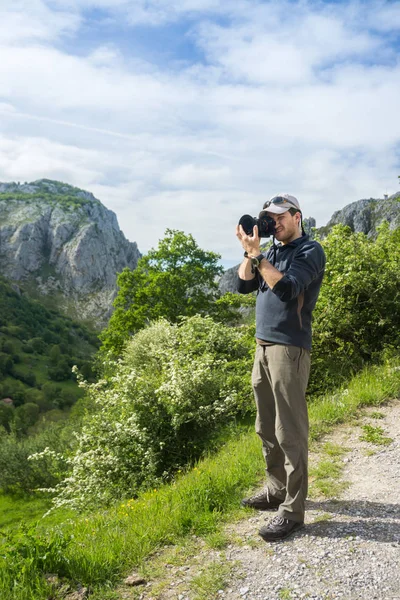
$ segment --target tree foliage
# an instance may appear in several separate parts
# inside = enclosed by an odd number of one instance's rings
[[[377,239],[373,240],[361,233],[353,233],[349,227],[337,225],[322,243],[327,257],[326,272],[313,318],[313,348],[311,380],[309,390],[313,392],[326,390],[335,385],[368,362],[378,359],[385,348],[399,349],[400,342],[400,229],[391,231],[386,222],[380,226]]]
[[[153,321],[163,317],[172,323],[177,322],[178,317],[211,314],[216,310],[215,301],[220,295],[216,278],[223,270],[218,264],[219,255],[200,249],[192,236],[179,231],[167,229],[165,236],[159,243],[158,248],[150,250],[148,254],[140,259],[135,270],[125,269],[118,277],[119,292],[114,303],[115,309],[108,326],[101,336],[104,348],[119,353],[129,337]]]
[[[97,336],[83,325],[77,323],[55,310],[47,308],[21,291],[16,291],[4,278],[0,277],[0,399],[10,397],[16,407],[33,402],[44,412],[58,406],[71,406],[70,396],[61,399],[60,395],[49,404],[44,396],[43,388],[48,380],[61,381],[73,386],[75,399],[81,394],[72,374],[71,368],[75,363],[84,371],[86,377],[93,379],[90,367],[91,358],[98,346]],[[24,432],[28,429],[24,426],[19,429]],[[17,417],[15,412],[13,419]]]

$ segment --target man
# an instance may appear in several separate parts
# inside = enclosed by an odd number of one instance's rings
[[[236,234],[245,252],[243,261],[238,270],[238,292],[249,293],[257,290],[256,311],[256,350],[252,378],[252,383],[257,410],[256,431],[262,441],[263,452],[266,462],[267,486],[262,492],[242,501],[243,505],[262,510],[278,510],[278,515],[258,531],[265,541],[281,540],[304,526],[305,501],[308,487],[308,416],[305,394],[309,376],[311,340],[311,316],[317,300],[324,272],[325,256],[321,245],[307,236],[302,227],[302,215],[298,199],[288,194],[280,194],[265,203],[263,209],[275,222],[275,238],[280,244],[274,245],[265,253],[261,253],[257,225],[249,236],[239,225]]]

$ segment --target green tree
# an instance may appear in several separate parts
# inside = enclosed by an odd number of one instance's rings
[[[62,358],[62,353],[60,347],[60,345],[53,345],[49,353],[49,358],[50,362],[52,365],[56,365]]]
[[[14,418],[14,423],[16,431],[20,434],[26,434],[29,427],[35,424],[39,416],[40,409],[36,404],[29,402],[20,406],[15,409]]]
[[[153,321],[163,317],[173,324],[182,316],[187,316],[211,314],[215,311],[215,301],[220,295],[216,278],[224,271],[218,264],[219,255],[200,249],[192,236],[179,231],[167,229],[164,239],[160,241],[157,249],[150,250],[148,254],[140,259],[135,270],[125,269],[118,277],[119,292],[114,303],[115,309],[107,329],[102,333],[103,348],[119,353],[130,336]]]
[[[50,379],[54,381],[63,381],[72,378],[72,374],[71,367],[68,362],[67,358],[61,358],[56,364],[48,369],[48,374]]]
[[[41,337],[34,337],[28,341],[28,343],[33,349],[33,351],[39,354],[44,354],[46,350],[46,344]]]
[[[0,403],[0,427],[4,427],[7,432],[11,431],[10,430],[10,425],[13,419],[14,415],[14,407],[9,406],[1,402]]]
[[[388,223],[384,222],[380,227],[376,241],[370,239],[361,233],[353,233],[349,227],[337,225],[322,243],[327,257],[326,271],[313,319],[313,359],[309,392],[324,391],[339,383],[367,363],[378,359],[385,348],[398,348],[400,344],[400,229],[390,231]]]
[[[8,354],[4,353],[0,353],[0,373],[4,375],[11,372],[13,367],[13,360]]]

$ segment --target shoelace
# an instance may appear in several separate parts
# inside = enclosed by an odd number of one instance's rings
[[[252,496],[252,500],[263,499],[267,498],[268,502],[270,500],[269,495],[269,490],[267,489],[263,489],[265,490],[262,490],[258,493]]]
[[[282,525],[284,524],[286,520],[282,517],[281,516],[277,516],[268,524],[271,525]]]

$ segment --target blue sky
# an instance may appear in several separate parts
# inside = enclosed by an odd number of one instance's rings
[[[359,198],[381,197],[398,191],[400,128],[399,110],[400,74],[400,2],[335,2],[230,0],[7,0],[0,3],[0,181],[31,181],[42,177],[58,179],[92,191],[107,207],[116,212],[122,231],[145,252],[156,245],[167,227],[192,233],[202,248],[219,252],[226,267],[239,261],[242,253],[233,231],[242,213],[257,214],[266,198],[283,191],[298,196],[305,216],[315,216],[318,225],[325,224],[334,211]]]

